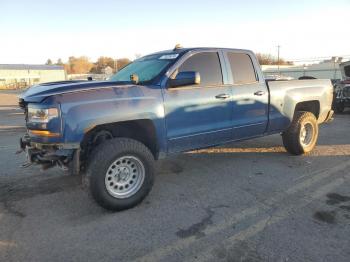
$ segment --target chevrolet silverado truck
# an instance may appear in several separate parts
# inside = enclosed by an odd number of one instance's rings
[[[248,139],[280,133],[286,150],[291,154],[298,155],[309,153],[315,146],[318,138],[318,125],[331,120],[333,112],[331,108],[333,96],[333,90],[330,80],[265,81],[259,64],[253,52],[246,50],[215,48],[177,48],[151,54],[138,59],[126,66],[106,81],[70,81],[41,84],[30,88],[20,96],[19,102],[25,113],[27,132],[20,141],[21,149],[27,153],[28,162],[40,164],[45,168],[59,166],[73,174],[81,173],[94,200],[103,207],[110,210],[121,210],[133,207],[142,201],[150,191],[153,185],[155,169],[155,160],[177,153],[224,144],[229,142]]]

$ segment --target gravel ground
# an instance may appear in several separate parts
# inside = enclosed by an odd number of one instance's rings
[[[81,177],[64,175],[58,168],[42,171],[37,167],[19,168],[24,161],[24,155],[15,155],[19,138],[23,132],[23,115],[16,105],[16,92],[0,91],[0,261],[254,261],[350,261],[350,111],[337,116],[332,123],[321,126],[318,146],[310,156],[294,157],[285,152],[279,135],[179,155],[158,162],[156,180],[153,190],[143,203],[132,209],[117,213],[106,212],[91,200],[81,185]]]

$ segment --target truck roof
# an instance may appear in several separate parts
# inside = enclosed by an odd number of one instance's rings
[[[191,51],[201,51],[218,50],[235,51],[252,53],[252,51],[251,50],[243,49],[229,48],[211,47],[194,47],[186,48],[180,47],[182,48],[177,48],[170,50],[166,50],[153,53],[154,54],[160,54],[165,53],[169,54],[170,53],[180,53],[178,54],[185,53]]]

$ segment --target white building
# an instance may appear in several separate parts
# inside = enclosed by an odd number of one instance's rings
[[[21,88],[29,86],[40,83],[66,80],[66,74],[63,66],[51,65],[38,65],[4,64],[0,64],[0,88]]]
[[[290,78],[297,79],[302,76],[311,76],[320,79],[342,79],[342,74],[339,65],[342,60],[333,59],[326,61],[320,63],[307,65],[280,65],[279,67],[276,65],[262,65],[262,70],[266,78],[270,78],[278,76],[288,77]]]

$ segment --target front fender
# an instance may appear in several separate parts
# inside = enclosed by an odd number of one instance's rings
[[[146,88],[138,86],[130,86],[126,88],[120,87],[111,87],[110,89],[96,90],[66,94],[62,95],[59,100],[61,105],[63,124],[63,133],[64,143],[72,143],[81,142],[87,132],[96,126],[105,124],[144,119],[151,120],[154,124],[157,134],[158,144],[161,150],[165,150],[166,146],[163,100],[159,88]]]

